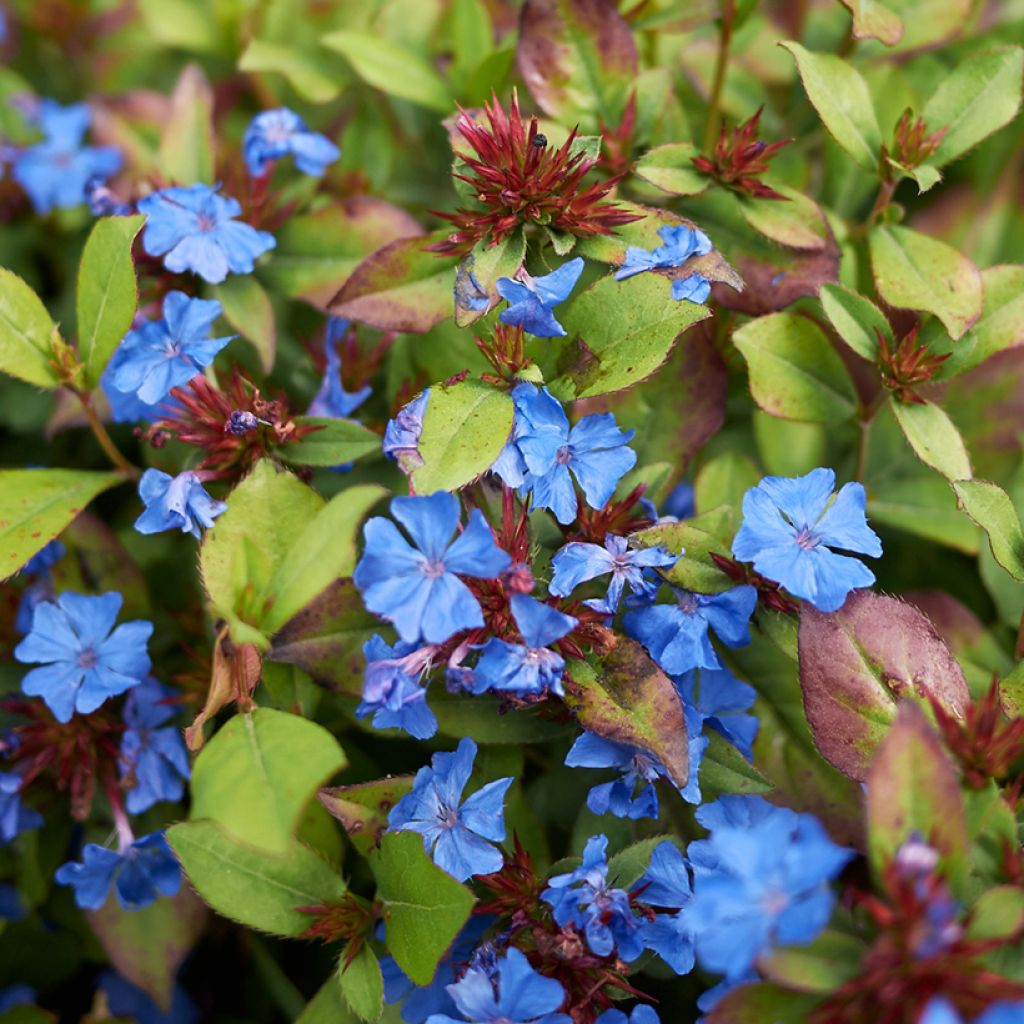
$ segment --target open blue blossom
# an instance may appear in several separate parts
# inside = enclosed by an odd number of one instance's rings
[[[120,748],[120,768],[123,780],[129,783],[126,799],[127,811],[138,815],[160,801],[180,801],[184,791],[184,781],[190,777],[189,759],[180,730],[174,725],[165,725],[175,717],[175,708],[171,701],[175,694],[150,676],[128,693],[123,712],[126,729],[122,736]]]
[[[110,1012],[114,1017],[129,1019],[137,1024],[196,1024],[200,1018],[199,1009],[179,985],[174,986],[169,1010],[163,1010],[157,1005],[149,994],[113,971],[106,971],[100,976],[99,985],[105,995]]]
[[[124,338],[115,350],[101,376],[100,385],[109,405],[111,418],[114,423],[135,423],[142,421],[153,423],[167,415],[171,415],[180,405],[172,396],[166,396],[152,403],[142,401],[135,391],[121,391],[114,384],[114,380],[121,368],[133,360],[132,350],[135,346],[134,340],[130,349],[126,347],[126,343],[136,332],[132,331]],[[193,375],[200,371],[195,369]]]
[[[775,946],[810,943],[828,923],[836,899],[828,884],[851,858],[853,853],[834,844],[815,817],[768,804],[757,796],[729,796],[697,810],[696,819],[710,831],[710,838],[690,843],[687,855],[693,870],[693,898],[681,912],[693,935],[698,959],[704,968],[734,979],[750,969],[758,956]]]
[[[644,942],[647,948],[655,952],[679,974],[686,974],[693,968],[695,959],[692,938],[683,915],[679,913],[690,901],[692,894],[688,865],[683,855],[673,843],[667,841],[658,845],[652,854],[648,869],[636,888],[638,899],[649,906],[675,912],[661,912],[642,924]]]
[[[547,647],[571,632],[577,625],[576,619],[527,595],[515,594],[509,599],[512,614],[523,640],[523,644],[515,644],[493,637],[489,639],[473,672],[471,691],[478,694],[490,690],[512,692],[521,695],[538,694],[548,690],[564,696],[561,681],[565,665],[563,657]]]
[[[616,1008],[605,1010],[596,1019],[595,1024],[660,1024],[660,1020],[656,1011],[649,1004],[638,1004],[632,1010],[628,1016],[625,1012]]]
[[[511,776],[488,783],[460,804],[461,796],[472,772],[477,746],[471,739],[463,738],[454,753],[434,753],[430,767],[422,767],[415,777],[413,789],[400,800],[390,812],[388,825],[392,831],[415,831],[422,835],[425,847],[435,863],[461,882],[474,875],[497,872],[503,864],[502,853],[491,843],[505,840],[503,800],[507,790],[514,780]]]
[[[184,471],[173,477],[154,468],[148,468],[139,482],[138,492],[147,509],[136,520],[135,529],[143,535],[177,529],[200,539],[200,527],[208,528],[214,525],[215,518],[227,510],[227,503],[212,498],[204,488],[197,474],[191,471]]]
[[[635,960],[644,950],[640,922],[633,913],[628,894],[623,890],[610,887],[607,878],[608,867],[606,858],[607,836],[596,835],[588,838],[580,867],[571,872],[554,876],[548,880],[548,887],[541,893],[541,899],[551,906],[554,919],[561,927],[571,923],[584,933],[588,946],[597,956],[608,956],[615,952],[625,963]]]
[[[663,670],[672,675],[680,675],[694,668],[721,668],[721,663],[711,643],[709,632],[712,628],[717,637],[730,648],[738,648],[750,642],[749,621],[757,601],[757,590],[751,586],[743,585],[715,595],[697,594],[673,588],[677,599],[673,604],[651,605],[627,611],[622,620],[628,634],[641,642]]]
[[[67,862],[58,869],[55,876],[57,883],[73,887],[76,902],[81,909],[98,910],[105,904],[112,882],[115,886],[118,901],[123,908],[129,910],[141,909],[155,902],[159,894],[174,896],[180,887],[182,871],[162,831],[136,839],[119,852],[91,843],[84,846],[82,862]]]
[[[341,376],[342,359],[340,347],[349,329],[349,321],[341,318],[331,317],[328,322],[324,343],[326,366],[322,382],[307,411],[308,416],[336,418],[348,418],[371,394],[372,388],[367,385],[353,392],[346,392]]]
[[[1014,1002],[1003,1001],[991,1005],[971,1022],[971,1024],[1020,1024],[1024,1019],[1024,1001]],[[936,997],[928,1003],[917,1024],[968,1024],[967,1019],[960,1016],[953,1005],[943,997]]]
[[[496,545],[490,528],[479,509],[473,509],[464,531],[452,540],[460,519],[458,498],[441,491],[429,496],[394,498],[390,505],[391,514],[405,527],[416,546],[411,546],[392,521],[379,517],[371,518],[364,527],[365,549],[352,578],[362,593],[366,607],[393,624],[402,640],[411,643],[424,639],[430,643],[441,643],[460,631],[484,625],[480,604],[458,575],[491,579],[507,568],[512,559]]]
[[[478,943],[495,919],[485,915],[471,917],[441,960],[430,983],[425,986],[416,986],[404,973],[391,956],[382,956],[379,962],[384,983],[384,1000],[388,1005],[401,1001],[400,1015],[405,1024],[423,1024],[432,1014],[456,1014],[457,1009],[448,989],[457,979],[457,971],[469,962]]]
[[[27,908],[17,888],[13,885],[5,883],[0,883],[0,922],[22,920],[27,914]],[[0,773],[1,778],[3,773]]]
[[[0,1014],[19,1006],[29,1006],[36,1002],[37,995],[34,989],[30,986],[22,984],[16,984],[0,990]]]
[[[386,425],[382,446],[383,453],[387,458],[397,461],[403,472],[409,474],[424,463],[418,447],[430,392],[428,387],[418,396],[403,407]]]
[[[625,260],[615,275],[616,280],[623,280],[640,273],[657,269],[672,269],[680,267],[693,255],[704,255],[712,251],[713,245],[707,235],[698,229],[680,225],[666,225],[658,230],[664,244],[649,251],[633,245],[627,248]]]
[[[301,172],[316,177],[323,176],[327,165],[338,159],[341,150],[324,135],[311,131],[299,115],[287,108],[281,108],[257,114],[248,125],[243,140],[243,151],[250,175],[256,177],[264,173],[269,163],[280,159],[290,153],[294,156],[296,166]]]
[[[660,578],[651,579],[650,570],[654,568],[669,568],[680,558],[659,546],[630,550],[627,539],[608,534],[603,547],[593,543],[573,542],[564,545],[552,559],[553,576],[548,591],[557,596],[567,596],[581,583],[608,573],[613,574],[604,604],[608,611],[614,611],[618,606],[625,584],[629,585],[632,592],[652,599],[661,583]]]
[[[505,277],[497,279],[496,287],[501,297],[509,303],[509,307],[500,313],[499,320],[508,325],[521,327],[524,331],[537,337],[561,337],[566,335],[566,331],[553,315],[552,309],[568,297],[583,271],[584,259],[576,257],[547,275],[534,278],[524,273],[522,282]]]
[[[545,977],[532,968],[522,952],[513,947],[508,949],[504,957],[496,961],[492,974],[476,967],[470,969],[460,981],[448,987],[448,991],[461,1017],[453,1017],[445,1013],[436,1013],[427,1018],[427,1024],[461,1024],[465,1021],[475,1024],[573,1024],[568,1014],[557,1012],[565,1000],[565,990],[557,980]]]
[[[22,776],[14,772],[0,772],[0,846],[11,842],[19,833],[40,828],[44,819],[35,811],[25,806],[21,800]]]
[[[882,554],[881,541],[868,525],[865,514],[866,494],[861,483],[848,482],[834,495],[835,473],[829,468],[818,468],[799,478],[767,477],[745,493],[742,506],[743,521],[731,548],[736,559],[753,563],[755,570],[811,604],[821,612],[834,612],[842,606],[851,590],[873,584],[876,576],[858,559],[836,553],[832,548],[878,557]]]
[[[25,191],[37,213],[45,214],[55,207],[67,209],[84,203],[86,184],[93,178],[105,179],[120,170],[122,160],[120,152],[113,147],[89,147],[82,144],[91,120],[90,110],[84,102],[65,107],[49,99],[43,99],[39,105],[38,120],[44,136],[42,141],[20,152],[15,159],[11,175]]]
[[[111,379],[112,386],[119,391],[133,393],[141,401],[151,405],[158,403],[168,395],[172,388],[186,384],[204,368],[212,363],[216,355],[234,336],[210,338],[210,328],[222,311],[221,303],[211,300],[192,299],[178,291],[170,291],[164,299],[162,320],[149,321],[127,335],[121,345],[119,364]]]
[[[373,714],[373,725],[377,728],[399,728],[419,739],[431,738],[437,731],[437,719],[427,704],[425,689],[418,680],[430,663],[431,651],[417,648],[414,644],[398,643],[392,648],[376,633],[363,646],[363,653],[367,661],[362,692],[362,700],[356,711],[357,717],[361,719]]]
[[[749,761],[753,759],[752,745],[757,733],[759,724],[757,717],[745,713],[756,701],[756,692],[753,687],[737,679],[726,668],[716,669],[703,668],[699,672],[699,680],[695,669],[675,679],[676,687],[686,706],[695,710],[702,720],[732,743]]]
[[[546,390],[525,383],[517,386],[513,393],[518,423],[516,444],[530,473],[523,487],[531,492],[534,507],[551,509],[559,523],[570,524],[577,516],[577,503],[573,477],[582,489],[587,502],[592,508],[601,509],[612,496],[619,481],[636,463],[636,454],[628,445],[634,431],[621,432],[612,413],[587,415],[571,428],[561,404]]]
[[[35,608],[31,631],[14,650],[15,659],[23,663],[44,663],[26,674],[22,681],[22,691],[31,696],[40,696],[59,722],[69,722],[75,710],[84,715],[94,711],[108,699],[136,686],[150,672],[151,662],[145,646],[153,630],[152,623],[140,620],[123,623],[113,630],[123,597],[115,591],[92,597],[65,591],[55,603],[45,602]]]
[[[233,198],[218,195],[215,187],[198,184],[188,187],[177,186],[161,190],[139,200],[137,209],[148,216],[141,243],[149,256],[164,256],[164,267],[176,273],[191,271],[210,283],[221,283],[229,273],[246,274],[253,272],[255,259],[276,246],[274,236],[235,219],[242,211],[240,204]]]

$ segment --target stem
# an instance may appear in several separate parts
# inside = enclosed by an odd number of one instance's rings
[[[866,468],[869,435],[872,419],[858,421],[859,430],[854,475],[854,480],[863,483],[863,479]]]
[[[898,183],[896,179],[889,179],[882,182],[873,207],[867,218],[867,225],[872,224],[875,220],[889,204],[892,199]]]
[[[91,403],[91,396],[87,393],[75,390],[75,393],[81,404],[86,418],[93,433],[104,452],[117,469],[124,473],[134,480],[140,476],[138,469],[130,463],[115,445],[105,427],[97,415]]]
[[[705,128],[704,149],[706,153],[711,151],[715,141],[719,106],[726,72],[735,16],[735,0],[723,0],[722,16],[718,51]]]

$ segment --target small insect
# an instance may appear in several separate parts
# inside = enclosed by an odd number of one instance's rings
[[[546,146],[548,141],[545,135],[540,132],[533,137],[531,144],[537,148],[542,148]]]

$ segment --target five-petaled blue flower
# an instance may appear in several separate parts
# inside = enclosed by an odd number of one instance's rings
[[[693,898],[681,911],[685,924],[694,937],[697,956],[703,968],[725,975],[728,980],[737,978],[752,967],[757,957],[776,945],[809,944],[827,924],[836,899],[829,885],[853,854],[833,843],[815,817],[771,805],[757,796],[727,796],[696,811],[697,820],[710,831],[710,838],[690,843],[687,853],[693,872]]]
[[[836,553],[832,548],[878,557],[882,554],[881,541],[867,523],[865,514],[866,494],[863,486],[855,481],[845,484],[835,495],[835,473],[829,468],[818,468],[799,478],[767,477],[745,493],[742,505],[743,521],[731,547],[736,559],[753,563],[755,570],[825,613],[841,608],[851,590],[874,584],[875,575],[858,559]]]
[[[413,789],[400,800],[389,814],[389,828],[393,831],[415,831],[422,835],[425,847],[435,863],[461,882],[474,875],[499,871],[504,861],[501,851],[491,843],[505,839],[504,810],[503,804],[505,793],[515,779],[508,777],[489,782],[459,805],[462,793],[471,775],[477,750],[476,742],[464,737],[454,753],[434,753],[430,766],[421,768],[415,777]]]
[[[373,714],[373,725],[377,728],[399,728],[419,739],[428,739],[436,733],[438,721],[426,702],[426,691],[419,679],[430,664],[431,650],[419,648],[401,641],[392,648],[376,633],[362,647],[367,663],[362,691],[362,700],[355,713],[361,719]]]
[[[400,409],[393,419],[389,420],[386,426],[382,444],[383,455],[397,462],[404,473],[409,474],[424,463],[418,448],[431,389],[427,388],[419,395]]]
[[[0,846],[8,843],[22,832],[40,828],[44,819],[35,811],[25,806],[21,800],[22,776],[15,772],[0,772]]]
[[[516,416],[515,443],[529,473],[521,489],[532,492],[533,506],[550,509],[561,524],[570,524],[577,516],[577,501],[573,477],[582,489],[587,503],[594,509],[601,509],[612,496],[619,481],[636,463],[636,453],[627,445],[635,432],[621,432],[612,413],[587,415],[572,428],[561,404],[546,390],[524,382],[512,392]]]
[[[571,923],[584,932],[588,946],[597,956],[609,956],[614,952],[623,961],[630,962],[640,956],[644,948],[641,932],[641,923],[633,913],[628,894],[623,890],[610,887],[607,878],[608,867],[606,858],[607,836],[596,835],[589,838],[585,846],[581,866],[571,872],[554,876],[548,880],[548,887],[541,893],[541,899],[551,906],[554,919],[561,927]]]
[[[603,547],[593,543],[573,542],[564,545],[555,555],[552,561],[553,575],[548,592],[557,596],[567,596],[581,583],[608,573],[613,574],[603,606],[611,613],[617,608],[626,583],[633,593],[653,599],[662,580],[651,578],[651,568],[669,568],[680,558],[661,547],[629,550],[627,538],[608,534]]]
[[[393,498],[390,507],[392,515],[405,527],[416,546],[411,546],[392,521],[379,517],[371,518],[364,527],[365,550],[352,577],[368,609],[392,623],[402,640],[412,644],[422,639],[439,644],[458,632],[484,625],[480,604],[458,575],[493,579],[511,564],[510,556],[495,544],[492,531],[479,509],[472,509],[465,529],[452,541],[461,516],[457,497],[444,491],[427,496]]]
[[[123,781],[129,783],[126,799],[127,810],[133,814],[140,814],[158,802],[180,800],[184,790],[184,781],[190,777],[189,759],[180,730],[173,725],[166,725],[175,715],[175,708],[171,702],[175,694],[152,677],[148,677],[130,691],[126,700],[123,714],[126,727],[120,746],[120,768]]]
[[[120,170],[122,160],[120,152],[115,148],[82,146],[82,142],[91,120],[90,110],[84,102],[65,107],[49,99],[43,99],[39,105],[38,122],[44,134],[42,141],[20,152],[15,159],[11,175],[25,191],[37,213],[47,213],[55,207],[66,208],[78,206],[84,202],[87,182],[95,178],[105,179]]]
[[[276,246],[274,236],[235,219],[242,211],[240,204],[232,198],[219,195],[215,187],[198,184],[188,187],[176,186],[158,191],[139,200],[137,209],[148,216],[141,243],[150,256],[164,256],[164,267],[176,273],[191,271],[210,283],[221,283],[229,273],[246,274],[253,272],[255,259]]]
[[[708,726],[718,732],[733,744],[750,761],[754,760],[752,747],[759,725],[757,717],[745,713],[756,701],[756,692],[751,686],[735,678],[728,669],[703,669],[695,670],[675,678],[676,688],[687,707],[693,709]]]
[[[215,518],[227,510],[227,503],[212,498],[204,488],[197,474],[192,471],[184,471],[173,477],[154,468],[148,468],[139,482],[138,492],[147,509],[136,520],[135,529],[144,535],[175,529],[192,534],[196,539],[200,539],[200,527],[208,528],[214,525]]]
[[[535,278],[523,273],[521,282],[505,277],[499,278],[496,284],[497,291],[510,305],[499,314],[499,320],[508,325],[521,327],[524,331],[537,337],[561,337],[566,335],[566,331],[553,315],[552,309],[568,297],[583,271],[584,259],[576,257],[547,275]]]
[[[41,697],[59,722],[69,722],[74,711],[86,715],[101,706],[107,698],[118,695],[139,684],[152,668],[146,645],[153,631],[152,623],[140,620],[123,623],[113,630],[123,597],[115,591],[92,597],[65,591],[55,603],[45,602],[35,607],[31,632],[15,647],[14,658],[23,663],[44,663],[26,674],[22,681],[22,690],[28,695]]]
[[[223,310],[218,301],[193,299],[178,291],[170,291],[164,299],[162,320],[148,322],[128,333],[118,349],[119,360],[110,382],[116,390],[135,394],[142,402],[153,405],[165,398],[172,388],[186,384],[204,368],[212,363],[215,357],[233,336],[210,338],[210,328]]]
[[[91,843],[84,846],[82,862],[67,862],[58,869],[55,876],[57,883],[73,887],[76,904],[83,909],[98,910],[105,904],[112,883],[116,880],[116,892],[119,904],[126,910],[139,910],[155,902],[159,895],[174,896],[180,887],[181,869],[162,831],[136,839],[119,852]]]
[[[346,391],[341,376],[342,359],[340,347],[349,329],[349,320],[331,316],[328,321],[324,343],[326,366],[322,382],[307,411],[308,416],[336,418],[347,418],[370,396],[372,388],[367,385],[353,392]]]
[[[655,952],[679,974],[688,973],[694,966],[694,954],[692,938],[680,910],[689,903],[692,893],[688,864],[679,849],[671,842],[666,841],[659,844],[652,853],[648,869],[635,890],[637,898],[649,906],[675,911],[674,913],[657,913],[654,918],[644,921],[642,926],[645,945]]]
[[[1020,1024],[1024,1019],[1024,1001],[1003,1001],[988,1005],[987,1009],[972,1020],[969,1024]],[[968,1024],[967,1019],[960,1016],[953,1005],[943,997],[938,996],[930,1000],[917,1024]]]
[[[322,134],[311,131],[299,115],[287,108],[279,108],[257,114],[248,125],[243,140],[243,151],[250,175],[256,177],[264,173],[269,163],[280,159],[290,153],[294,156],[296,166],[301,172],[316,177],[323,176],[327,166],[341,156],[338,147]]]
[[[524,643],[516,645],[492,636],[487,642],[472,675],[470,690],[478,694],[490,690],[512,692],[521,695],[538,694],[548,690],[564,696],[561,681],[565,664],[562,655],[546,648],[569,633],[578,625],[576,619],[527,595],[515,594],[510,598],[510,609]]]
[[[471,967],[460,981],[447,987],[461,1017],[453,1017],[446,1013],[433,1013],[425,1024],[540,1024],[573,1024],[568,1014],[557,1012],[565,1000],[565,991],[557,980],[545,977],[531,967],[524,954],[511,946],[503,958],[497,960],[492,974],[478,967]]]
[[[622,620],[628,634],[641,642],[663,670],[672,675],[680,675],[694,668],[720,668],[721,664],[710,640],[709,630],[713,629],[720,640],[732,649],[750,643],[749,621],[757,601],[757,591],[752,586],[742,585],[719,594],[707,595],[674,589],[677,600],[670,604],[649,605],[628,611]]]

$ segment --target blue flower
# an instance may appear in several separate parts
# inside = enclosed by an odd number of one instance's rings
[[[11,175],[25,191],[37,213],[45,214],[55,207],[67,209],[84,203],[86,185],[93,177],[104,179],[116,173],[121,167],[122,159],[118,150],[111,147],[91,147],[81,145],[91,120],[91,113],[85,103],[64,107],[49,98],[40,103],[38,119],[44,135],[41,142],[22,151],[15,159]]]
[[[176,273],[191,271],[210,283],[221,283],[230,273],[247,274],[252,272],[255,260],[276,245],[273,235],[232,219],[242,213],[240,204],[232,198],[218,195],[215,187],[197,184],[190,187],[177,186],[161,190],[139,200],[137,209],[148,216],[142,238],[144,250],[151,256],[164,256],[164,267]]]
[[[121,341],[108,362],[100,378],[100,385],[110,407],[111,419],[116,423],[135,423],[141,421],[152,423],[166,416],[172,415],[179,404],[174,398],[167,396],[152,403],[142,401],[134,391],[121,391],[114,384],[114,380],[121,368],[133,360],[132,350],[135,344],[133,339],[132,348],[126,348],[126,343],[137,331],[132,331]],[[192,374],[199,373],[197,368]],[[142,329],[149,325],[143,325]]]
[[[118,695],[139,684],[152,668],[146,645],[153,631],[152,623],[140,620],[123,623],[111,632],[122,604],[122,596],[115,591],[92,597],[65,591],[54,603],[46,602],[37,606],[34,612],[31,632],[15,647],[14,658],[23,663],[44,663],[26,674],[22,681],[22,691],[31,696],[41,696],[58,721],[67,723],[75,710],[86,715],[97,709],[109,697]]]
[[[566,335],[566,331],[550,311],[569,296],[584,269],[584,260],[577,256],[546,276],[534,278],[523,273],[523,282],[504,277],[497,280],[496,287],[501,297],[509,303],[509,307],[500,313],[499,320],[508,325],[521,327],[524,331],[538,337],[560,337]]]
[[[693,255],[704,255],[712,251],[713,245],[708,237],[698,229],[679,224],[662,226],[658,231],[664,243],[650,251],[634,246],[627,247],[625,260],[615,275],[616,280],[623,280],[640,273],[657,269],[672,269],[680,267]]]
[[[173,477],[154,468],[148,468],[139,482],[138,492],[146,508],[136,521],[135,529],[144,535],[176,529],[200,539],[200,526],[208,528],[214,525],[215,518],[227,510],[227,503],[212,498],[204,488],[197,474],[191,471],[184,471]]]
[[[22,775],[12,772],[0,772],[0,846],[7,844],[22,832],[41,828],[44,819],[35,811],[23,805],[20,793],[23,783]]]
[[[133,393],[141,401],[150,405],[161,402],[174,387],[186,384],[204,368],[212,363],[216,355],[234,336],[210,338],[210,328],[222,311],[221,303],[211,300],[191,299],[182,292],[170,291],[164,299],[162,320],[148,322],[127,334],[119,349],[120,358],[111,378],[112,387],[121,392]]]
[[[524,644],[512,644],[494,637],[489,639],[473,672],[470,690],[477,694],[490,690],[511,692],[521,695],[538,694],[548,690],[564,696],[561,681],[565,664],[562,655],[546,648],[569,633],[578,625],[576,619],[527,595],[515,594],[509,599],[512,613]]]
[[[23,565],[20,571],[27,576],[40,576],[48,573],[49,569],[59,561],[66,553],[66,548],[59,540],[53,539],[45,545]]]
[[[696,819],[711,831],[710,838],[690,843],[687,855],[693,870],[693,898],[680,913],[693,936],[700,965],[733,980],[754,966],[755,959],[775,946],[810,943],[828,923],[836,899],[828,885],[852,856],[852,852],[833,844],[815,817],[772,806],[758,797],[729,796],[697,810]]]
[[[607,535],[603,547],[592,543],[572,542],[565,545],[556,553],[552,561],[554,572],[548,591],[557,596],[568,596],[579,584],[610,572],[612,577],[604,604],[609,613],[617,608],[625,585],[629,584],[631,592],[650,598],[654,597],[661,582],[660,578],[651,579],[650,568],[670,568],[678,559],[679,555],[673,555],[662,547],[629,550],[627,538]]]
[[[384,999],[387,1005],[402,1001],[400,1013],[405,1024],[422,1024],[433,1014],[451,1014],[458,1011],[448,989],[456,980],[460,967],[469,961],[477,944],[494,919],[488,916],[472,916],[439,963],[431,982],[425,986],[417,986],[404,974],[392,957],[383,955],[379,961],[384,983]]]
[[[719,639],[732,649],[750,643],[748,624],[757,600],[757,590],[751,586],[743,585],[715,595],[698,594],[673,588],[677,598],[673,604],[652,605],[628,611],[622,618],[627,634],[642,643],[661,668],[671,675],[680,675],[694,668],[720,668],[721,664],[710,640],[709,631],[712,627]]]
[[[413,789],[400,800],[390,812],[389,825],[391,831],[411,830],[422,835],[425,848],[436,864],[461,882],[476,874],[487,874],[500,870],[503,862],[501,851],[491,844],[505,839],[503,800],[505,793],[515,779],[508,777],[488,783],[460,804],[461,795],[471,775],[478,746],[471,739],[463,738],[454,753],[434,753],[430,767],[422,767],[415,777]]]
[[[880,540],[867,524],[865,513],[866,494],[862,484],[850,481],[834,495],[835,475],[831,469],[818,468],[799,478],[767,477],[745,493],[742,505],[743,521],[731,548],[736,559],[753,563],[755,570],[811,604],[822,613],[839,610],[852,589],[871,586],[876,576],[858,559],[836,553],[832,548],[879,557],[882,551]]]
[[[660,1024],[659,1018],[655,1010],[649,1004],[640,1004],[635,1006],[628,1016],[625,1012],[616,1008],[605,1010],[596,1019],[595,1024]]]
[[[425,1024],[460,1024],[464,1021],[482,1024],[573,1024],[568,1014],[556,1012],[564,1003],[565,991],[557,980],[543,976],[532,968],[523,953],[515,948],[509,948],[504,957],[496,962],[493,976],[478,968],[471,968],[459,982],[448,986],[448,991],[461,1017],[453,1017],[445,1013],[433,1013]]]
[[[423,638],[430,643],[442,643],[456,633],[484,625],[480,604],[458,575],[491,579],[508,567],[512,559],[496,545],[490,528],[479,509],[473,509],[463,532],[451,540],[460,520],[459,503],[455,496],[440,491],[430,496],[393,498],[390,508],[392,514],[406,529],[416,546],[410,545],[392,521],[379,517],[371,518],[364,527],[365,550],[352,577],[362,594],[366,607],[393,624],[402,640],[412,644]]]
[[[577,516],[577,501],[573,481],[573,476],[583,491],[588,504],[594,509],[601,509],[612,496],[619,481],[636,463],[636,453],[627,446],[634,432],[621,432],[612,413],[584,416],[572,429],[560,403],[546,389],[538,390],[533,384],[520,384],[512,393],[518,418],[515,442],[529,472],[523,488],[532,492],[534,507],[551,509],[559,523],[570,524]]]
[[[98,910],[105,904],[112,883],[116,882],[116,892],[119,904],[126,910],[141,909],[155,902],[159,894],[172,897],[180,888],[181,872],[179,864],[161,831],[136,839],[122,851],[118,852],[91,843],[84,846],[82,862],[67,862],[57,870],[55,877],[59,884],[72,886],[77,906],[87,910]]]
[[[700,669],[699,683],[695,669],[675,679],[676,687],[686,706],[694,709],[704,722],[731,742],[750,762],[753,758],[752,746],[760,724],[755,716],[743,713],[751,707],[756,699],[756,691],[749,685],[737,679],[726,668],[716,669]]]
[[[428,387],[418,396],[399,410],[395,417],[387,422],[382,444],[382,451],[387,458],[397,461],[402,471],[408,474],[423,464],[418,447],[430,392]]]
[[[24,919],[27,913],[27,909],[17,888],[11,884],[0,883],[0,921],[15,921]],[[2,821],[2,813],[0,813],[0,821]],[[4,784],[0,782],[0,788]],[[4,773],[0,773],[1,778]]]
[[[1001,1002],[992,1004],[980,1015],[974,1019],[973,1024],[1019,1024],[1024,1018],[1024,1001],[1018,1002]],[[953,1005],[943,997],[935,997],[928,1004],[917,1024],[967,1024],[966,1019],[960,1016]]]
[[[340,346],[349,329],[349,320],[331,317],[328,322],[324,343],[326,366],[322,382],[307,411],[308,416],[336,418],[348,418],[373,392],[369,384],[351,393],[346,391],[341,376],[342,360]]]
[[[699,305],[705,302],[710,294],[711,288],[711,282],[698,273],[694,272],[683,278],[673,280],[671,291],[672,297],[677,301],[689,301]]]
[[[158,1006],[149,994],[113,971],[106,971],[100,976],[99,986],[104,992],[110,1012],[114,1017],[130,1019],[138,1024],[195,1024],[199,1019],[199,1010],[182,988],[175,985],[172,994],[170,1009],[165,1011]]]
[[[120,767],[122,779],[130,782],[126,799],[127,810],[133,814],[141,813],[160,801],[179,801],[184,793],[184,781],[191,777],[188,756],[179,728],[164,725],[175,716],[175,708],[170,702],[175,694],[152,677],[147,677],[141,684],[131,690],[126,700],[123,713],[126,729],[122,736],[120,748]]]
[[[551,906],[554,919],[561,927],[571,923],[584,932],[588,946],[598,956],[608,956],[615,952],[625,963],[635,960],[644,950],[640,922],[633,913],[628,894],[623,890],[610,887],[607,880],[606,835],[596,835],[587,840],[581,866],[573,871],[550,878],[540,898]]]
[[[642,923],[643,937],[646,947],[655,952],[679,974],[688,973],[694,966],[694,954],[692,936],[680,911],[689,903],[692,893],[688,864],[682,854],[674,844],[666,841],[658,845],[652,854],[648,869],[634,890],[635,898],[650,906],[672,910],[676,913],[660,913]]]
[[[27,1006],[35,1003],[37,995],[32,987],[22,984],[16,984],[0,990],[0,1014],[19,1006]],[[14,1019],[18,1019],[15,1015]]]
[[[431,651],[418,649],[414,644],[398,643],[392,649],[376,633],[362,647],[367,661],[362,692],[362,700],[355,713],[361,719],[373,714],[373,725],[377,728],[399,728],[419,739],[428,739],[437,732],[437,719],[426,702],[426,690],[418,680],[430,663]]]
[[[299,115],[286,107],[257,114],[247,127],[243,140],[244,155],[250,173],[254,178],[264,173],[268,164],[290,153],[294,155],[296,167],[302,172],[315,177],[323,176],[327,165],[337,160],[341,153],[338,147],[322,134],[311,131]]]

